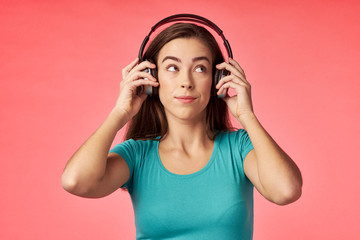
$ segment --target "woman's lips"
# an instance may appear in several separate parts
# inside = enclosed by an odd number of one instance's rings
[[[183,103],[191,103],[197,98],[190,96],[179,96],[175,98],[177,99],[177,100]]]

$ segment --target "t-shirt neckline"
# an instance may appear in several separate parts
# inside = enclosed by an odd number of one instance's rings
[[[181,178],[187,178],[196,176],[201,174],[207,171],[208,169],[212,164],[213,163],[218,150],[218,136],[216,136],[214,142],[213,150],[209,160],[205,166],[201,169],[193,173],[187,174],[177,174],[170,171],[164,166],[160,158],[159,149],[159,145],[160,141],[156,141],[156,157],[160,168],[166,173],[173,176]]]

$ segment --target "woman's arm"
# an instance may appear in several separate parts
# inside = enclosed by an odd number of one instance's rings
[[[137,113],[146,97],[146,93],[136,94],[136,89],[142,85],[159,86],[155,78],[142,70],[146,68],[153,68],[156,66],[148,62],[143,62],[139,64],[137,59],[123,69],[123,80],[120,85],[120,93],[116,104],[114,108],[102,124],[73,155],[68,162],[62,175],[61,181],[64,189],[73,194],[85,197],[102,197],[107,195],[114,191],[124,184],[130,176],[130,171],[124,159],[116,154],[108,154],[113,141],[118,131]]]
[[[218,69],[226,69],[231,72],[230,76],[225,77],[216,85],[219,95],[224,89],[231,88],[235,89],[236,95],[224,97],[224,100],[227,104],[232,114],[242,125],[248,133],[255,150],[250,151],[246,157],[244,163],[244,169],[247,176],[257,189],[264,197],[273,202],[280,205],[288,204],[296,200],[301,196],[302,182],[302,177],[299,169],[293,161],[279,146],[271,137],[262,126],[254,114],[251,99],[251,87],[245,76],[244,72],[235,60],[229,58],[229,63],[222,63],[217,66]]]
[[[273,202],[280,205],[288,204],[297,200],[301,196],[302,188],[302,177],[299,169],[293,161],[280,147],[272,138],[261,125],[254,114],[251,114],[238,119],[244,128],[248,133],[254,147],[254,150],[249,153],[245,159],[244,164],[245,173],[257,189],[264,197]]]
[[[89,137],[85,143],[75,152],[68,162],[62,175],[62,185],[65,190],[73,194],[84,197],[101,197],[109,194],[121,186],[128,180],[130,173],[126,163],[121,157],[109,156],[108,155],[111,145],[119,129],[123,127],[127,121],[127,117],[121,115],[114,111],[112,111],[101,126],[97,129],[93,135]]]

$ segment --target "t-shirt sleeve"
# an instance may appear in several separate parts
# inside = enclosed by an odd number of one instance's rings
[[[128,166],[130,171],[130,175],[129,179],[121,188],[127,187],[125,188],[129,187],[132,180],[134,169],[136,154],[136,142],[132,139],[123,142],[114,146],[109,152],[110,153],[115,153],[121,156],[126,162]]]
[[[241,147],[240,148],[240,154],[243,162],[245,159],[245,158],[249,152],[253,149],[253,146],[249,136],[248,137],[248,133],[243,129],[239,129],[236,133],[236,136],[237,146]]]

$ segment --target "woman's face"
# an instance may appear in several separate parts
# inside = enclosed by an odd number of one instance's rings
[[[205,110],[210,98],[210,93],[212,82],[212,71],[213,61],[211,52],[209,48],[199,40],[195,38],[181,38],[172,40],[168,43],[160,50],[157,61],[159,88],[159,94],[160,100],[164,107],[167,118],[172,117],[183,120],[191,120],[202,119],[205,115]]]

